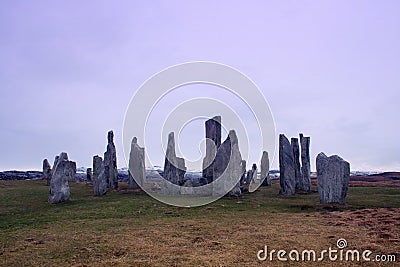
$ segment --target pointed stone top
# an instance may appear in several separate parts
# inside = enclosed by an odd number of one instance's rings
[[[114,134],[112,130],[111,129],[108,133],[108,143],[113,143],[113,140]]]
[[[68,156],[66,152],[61,152],[59,158],[59,160],[68,160]]]
[[[217,116],[215,116],[211,119],[218,122],[219,123],[221,123],[221,116],[219,115]]]
[[[230,140],[232,145],[233,144],[238,143],[238,140],[235,130],[230,130],[229,133],[228,137]]]
[[[133,137],[132,142],[132,144],[137,144],[137,137]]]

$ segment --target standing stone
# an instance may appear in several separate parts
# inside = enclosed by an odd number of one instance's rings
[[[50,185],[50,181],[52,176],[52,172],[51,167],[47,159],[44,159],[43,162],[43,178],[46,182],[46,185]]]
[[[105,153],[104,154],[104,163],[105,175],[109,188],[114,189],[118,188],[118,172],[117,168],[116,149],[113,140],[114,135],[113,131],[109,131],[108,134],[108,140],[107,149]]]
[[[261,171],[260,172],[260,177],[262,182],[262,186],[270,186],[271,184],[271,180],[269,176],[269,156],[267,151],[263,151],[260,164]]]
[[[303,191],[308,192],[311,190],[311,179],[310,154],[309,150],[310,144],[310,137],[305,137],[300,133],[301,156],[301,165],[302,163],[301,172],[301,179],[299,180],[298,189]]]
[[[211,183],[214,179],[213,174],[214,164],[214,160],[218,149],[221,144],[221,116],[216,116],[210,119],[205,122],[206,142],[206,155],[203,161],[203,177],[207,179],[207,183]]]
[[[280,194],[285,195],[291,195],[295,194],[295,185],[296,187],[295,172],[293,152],[291,145],[289,141],[284,134],[280,134],[279,139],[279,156],[280,178]]]
[[[164,171],[163,175],[164,179],[169,181],[174,184],[179,185],[183,185],[184,181],[184,176],[186,172],[185,162],[183,158],[180,158],[176,156],[175,149],[175,145],[174,132],[170,132],[168,136],[168,142],[167,147],[164,167]]]
[[[92,184],[92,168],[87,168],[86,173],[86,179],[88,184]]]
[[[240,182],[241,186],[242,185],[246,183],[246,160],[242,160],[241,162],[242,172],[242,176]]]
[[[242,165],[242,161],[241,154],[239,150],[238,141],[235,130],[230,130],[227,138],[220,146],[217,151],[213,167],[213,175],[214,179],[218,179],[214,188],[214,194],[220,195],[228,191],[228,196],[241,196],[240,184],[240,180],[243,174]]]
[[[94,192],[94,196],[101,196],[106,194],[108,185],[107,182],[105,175],[104,161],[103,160],[100,156],[97,155],[93,157],[93,178]]]
[[[58,203],[68,201],[70,196],[70,190],[68,182],[70,173],[69,174],[70,163],[67,153],[62,152],[58,158],[54,161],[57,163],[53,168],[52,177],[50,181],[50,189],[48,201],[50,203]]]
[[[253,164],[251,169],[247,172],[246,180],[246,184],[250,184],[250,183],[254,182],[257,177],[257,168],[256,164]]]
[[[137,189],[141,187],[139,186],[143,186],[146,177],[145,164],[145,153],[144,148],[140,147],[137,143],[137,139],[138,138],[134,137],[131,144],[131,148],[129,162],[129,183],[132,189]]]
[[[350,174],[350,164],[337,155],[335,155],[328,157],[322,152],[316,157],[316,163],[318,184],[318,188],[320,203],[334,203],[345,204],[345,199],[347,194]]]
[[[294,163],[295,177],[296,185],[296,189],[299,189],[299,186],[301,178],[300,153],[299,143],[298,138],[291,138],[291,144],[293,155]]]
[[[76,162],[72,161],[69,161],[69,163],[67,169],[69,180],[71,182],[75,182],[76,180]]]

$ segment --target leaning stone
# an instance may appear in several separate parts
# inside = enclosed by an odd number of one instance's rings
[[[101,157],[97,155],[93,157],[93,178],[94,192],[94,196],[101,196],[106,194],[108,185],[107,182],[105,175],[104,163],[102,158]]]
[[[52,177],[50,183],[50,190],[49,195],[48,202],[53,204],[68,201],[70,196],[70,190],[68,182],[69,176],[68,168],[70,168],[70,163],[67,153],[62,152],[56,160],[57,164],[53,168]]]
[[[280,194],[285,195],[291,195],[295,194],[295,185],[296,187],[295,172],[293,152],[291,145],[289,141],[284,134],[280,134],[279,139],[279,156],[280,178]]]
[[[145,153],[144,148],[140,147],[137,143],[137,139],[138,138],[134,137],[131,144],[131,148],[129,162],[129,183],[132,189],[136,189],[140,188],[141,185],[142,187],[146,178],[145,163]]]
[[[43,178],[46,182],[46,185],[50,185],[51,178],[52,172],[51,167],[47,159],[44,159],[43,162]]]
[[[322,152],[316,157],[316,162],[318,185],[318,189],[320,201],[321,204],[330,203],[334,203],[345,204],[345,199],[347,194],[350,174],[350,164],[341,158],[339,156],[335,155],[328,157]]]
[[[109,131],[108,134],[108,140],[107,149],[105,153],[104,154],[104,162],[105,176],[108,183],[109,188],[114,189],[118,188],[118,172],[117,167],[116,150],[115,145],[113,140],[114,136],[113,131]]]
[[[301,176],[298,184],[297,185],[298,189],[307,192],[311,191],[311,178],[310,155],[309,149],[310,147],[310,137],[304,137],[303,134],[300,134],[301,156]]]

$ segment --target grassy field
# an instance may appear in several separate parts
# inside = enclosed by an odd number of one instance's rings
[[[102,197],[92,197],[92,187],[82,184],[71,184],[71,200],[66,203],[51,205],[47,203],[48,188],[43,181],[0,181],[0,266],[227,266],[284,266],[280,261],[258,261],[256,253],[266,245],[271,249],[299,250],[310,249],[317,251],[336,247],[336,241],[340,238],[346,238],[349,249],[372,250],[374,254],[396,254],[398,264],[400,260],[400,188],[350,187],[346,206],[326,206],[318,204],[318,193],[288,197],[278,197],[279,185],[275,185],[238,198],[226,198],[205,206],[194,208],[179,208],[165,205],[140,192],[132,192],[123,183],[120,190],[111,192]],[[338,262],[323,261],[317,266],[337,266]],[[357,262],[340,262],[344,266],[361,264]],[[296,265],[310,266],[310,262],[297,262]],[[396,263],[385,263],[384,266],[395,266]]]

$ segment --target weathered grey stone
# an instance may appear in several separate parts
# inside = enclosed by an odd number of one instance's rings
[[[285,195],[291,195],[295,194],[295,185],[296,187],[295,172],[293,152],[291,145],[289,141],[284,134],[280,134],[279,139],[279,156],[280,178],[280,194]]]
[[[241,162],[242,172],[242,176],[240,180],[240,184],[242,185],[246,183],[246,160],[242,160]]]
[[[105,175],[105,171],[103,159],[99,156],[97,155],[93,157],[93,178],[94,192],[94,196],[101,196],[105,194],[106,194],[108,185]]]
[[[301,178],[301,174],[300,157],[300,151],[298,138],[291,138],[291,144],[294,162],[295,177],[296,185],[296,189],[299,189],[299,186]]]
[[[55,158],[52,171],[51,172],[52,176],[54,172],[54,167],[57,165],[59,158],[58,154]]]
[[[184,180],[184,176],[186,172],[185,162],[183,158],[180,158],[176,156],[175,149],[175,143],[174,134],[172,131],[168,136],[168,141],[165,160],[163,178],[164,176],[164,179],[169,181],[174,184],[179,185],[183,185]]]
[[[68,159],[67,153],[62,152],[59,157],[55,161],[57,165],[53,166],[52,177],[50,181],[50,189],[48,201],[50,203],[58,203],[68,201],[70,196],[70,190],[68,182],[70,174],[69,170],[70,166],[70,162]]]
[[[206,142],[206,155],[203,161],[203,177],[206,178],[208,183],[211,183],[213,180],[213,170],[214,170],[213,166],[215,157],[218,149],[221,144],[221,116],[216,116],[210,119],[205,122]]]
[[[350,174],[350,164],[337,155],[335,155],[328,157],[322,152],[316,157],[316,163],[318,184],[318,188],[320,203],[334,203],[345,204],[345,199],[347,194]]]
[[[309,150],[310,146],[310,137],[305,137],[300,132],[301,157],[301,178],[298,183],[297,186],[298,189],[303,191],[308,192],[311,190],[311,180],[310,173],[311,175],[310,158],[310,154]]]
[[[267,151],[263,151],[260,164],[261,171],[260,172],[260,178],[262,182],[262,186],[270,186],[271,184],[271,180],[269,174],[269,164],[270,166],[269,160],[269,156]]]
[[[247,170],[246,180],[246,184],[250,184],[250,183],[254,182],[257,177],[257,165],[255,164],[253,164],[251,169],[248,171]]]
[[[145,153],[144,148],[140,147],[137,143],[137,139],[138,138],[134,137],[131,144],[131,148],[129,162],[129,183],[132,189],[137,189],[144,184],[146,176],[145,165]]]
[[[52,176],[52,172],[51,167],[47,159],[44,159],[43,162],[43,178],[46,182],[46,185],[50,185],[51,178]]]
[[[114,189],[118,188],[118,173],[117,166],[116,149],[113,140],[114,136],[113,131],[109,131],[108,134],[108,140],[107,149],[105,153],[104,154],[104,165],[105,175],[109,188]]]
[[[235,130],[230,130],[227,138],[219,147],[217,151],[213,167],[213,176],[215,180],[220,178],[225,182],[221,183],[216,183],[216,187],[214,189],[214,194],[220,194],[229,190],[228,196],[241,196],[240,184],[240,180],[243,174],[242,169],[242,161],[241,154],[239,150],[238,141]]]
[[[86,180],[88,184],[92,184],[92,168],[87,168],[86,173]]]
[[[72,161],[69,161],[68,167],[67,170],[70,183],[71,182],[75,182],[76,180],[76,162]]]

